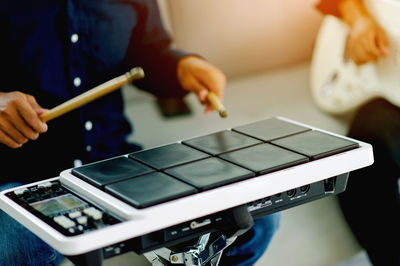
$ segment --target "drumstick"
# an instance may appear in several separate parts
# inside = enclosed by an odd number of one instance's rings
[[[135,67],[128,72],[122,75],[112,79],[90,90],[67,101],[53,108],[47,112],[40,115],[41,120],[44,122],[51,120],[90,102],[101,97],[118,89],[123,85],[127,83],[144,77],[144,70],[140,67]]]
[[[220,116],[223,118],[227,117],[227,112],[225,108],[220,100],[216,94],[212,92],[210,92],[207,94],[207,98],[210,103],[211,103],[214,108],[214,109],[218,111]]]

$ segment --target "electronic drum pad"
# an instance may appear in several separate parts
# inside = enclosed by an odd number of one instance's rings
[[[101,250],[105,258],[130,250],[141,253],[184,241],[206,233],[224,229],[229,224],[224,215],[226,211],[238,206],[245,206],[253,219],[344,191],[349,172],[373,164],[373,155],[371,145],[283,118],[277,117],[141,151],[65,170],[57,177],[3,191],[0,196],[0,208],[64,255],[73,256]]]

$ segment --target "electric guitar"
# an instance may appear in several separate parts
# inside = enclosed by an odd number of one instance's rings
[[[337,114],[345,113],[353,110],[368,101],[374,98],[381,97],[400,107],[400,1],[390,0],[365,0],[364,3],[371,14],[384,29],[389,39],[390,51],[388,55],[373,63],[369,63],[358,66],[350,59],[345,57],[347,38],[350,31],[348,26],[338,18],[328,15],[324,18],[317,36],[316,43],[312,57],[310,76],[310,84],[312,96],[319,107],[328,113]]]

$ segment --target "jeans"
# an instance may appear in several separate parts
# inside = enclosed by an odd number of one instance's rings
[[[28,265],[33,266],[58,265],[62,259],[64,257],[56,251],[8,215],[0,210],[0,265],[24,266]],[[22,185],[21,183],[8,183],[0,185],[0,191],[10,188]]]
[[[57,265],[61,262],[63,256],[40,239],[4,212],[0,210],[0,265],[6,265],[19,266],[25,265],[34,266]],[[233,265],[244,266],[253,265],[262,256],[279,225],[280,217],[280,213],[274,214],[259,218],[254,221],[254,225],[250,230],[240,237],[228,248],[221,261],[221,265]],[[21,185],[21,183],[9,183],[0,185],[0,191]]]
[[[221,266],[229,265],[246,266],[250,266],[255,264],[257,260],[261,257],[267,248],[274,234],[278,229],[281,216],[279,212],[272,214],[254,220],[254,226],[247,232],[243,235],[238,237],[234,243],[230,246],[229,246],[227,251],[223,255],[220,262]]]

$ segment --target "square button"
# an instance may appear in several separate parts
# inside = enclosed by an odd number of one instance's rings
[[[174,166],[209,157],[209,155],[179,143],[174,143],[168,145],[137,152],[129,154],[129,157],[137,160],[157,169],[163,169]]]
[[[274,144],[288,149],[305,155],[309,157],[314,160],[329,156],[359,147],[358,143],[349,140],[324,133],[319,131],[314,130],[307,132],[303,133],[273,141],[271,142]]]
[[[262,144],[247,148],[236,151],[231,152],[218,156],[224,159],[256,172],[258,174],[263,174],[286,168],[292,166],[308,162],[308,158],[307,157],[294,152],[289,151],[273,145],[269,144]]]
[[[195,162],[167,169],[165,172],[187,183],[192,185],[201,190],[205,190],[228,184],[237,181],[243,180],[254,176],[255,174],[248,170],[225,161],[218,158],[213,157]]]
[[[89,164],[76,168],[72,169],[72,174],[97,187],[103,187],[108,184],[119,181],[131,178],[148,173],[149,173],[155,170],[131,159],[121,156],[118,157],[93,163]]]
[[[295,134],[311,130],[311,129],[291,123],[275,118],[265,120],[256,122],[242,126],[236,127],[231,130],[265,141],[269,141]]]
[[[195,188],[161,172],[155,172],[112,184],[105,187],[107,192],[137,208],[143,208],[158,204],[192,194],[198,192]]]
[[[250,146],[261,143],[260,141],[229,130],[225,130],[219,132],[195,138],[181,142],[190,146],[213,155],[220,154],[226,152],[235,150]]]

